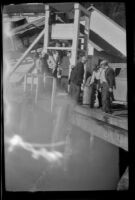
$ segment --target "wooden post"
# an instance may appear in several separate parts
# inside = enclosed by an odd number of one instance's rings
[[[24,79],[24,93],[26,90],[27,78],[27,74],[25,74]]]
[[[45,24],[44,37],[44,41],[43,52],[46,53],[47,53],[47,51],[49,40],[49,15],[50,17],[49,5],[45,5]]]
[[[37,73],[37,78],[36,91],[35,99],[35,103],[37,103],[38,93],[39,84],[38,86],[39,79],[38,75]]]
[[[43,76],[44,88],[45,88],[46,77],[45,72]]]
[[[14,48],[12,48],[15,52],[17,50],[16,46],[14,42],[14,36],[12,36],[11,39],[12,47]]]
[[[90,20],[90,16],[88,17],[87,15],[85,18],[85,31],[86,37],[83,38],[87,41],[83,42],[86,44],[86,48],[85,55],[87,59],[88,57],[88,49],[89,35]],[[83,84],[87,83],[86,82],[86,76],[87,70],[88,62],[87,62],[84,67],[84,73]]]
[[[91,134],[90,137],[90,148],[92,148],[94,144],[94,135]]]
[[[76,65],[77,59],[78,42],[79,32],[79,28],[80,14],[79,4],[77,3],[75,3],[74,6],[74,12],[75,10],[74,17],[74,34],[73,39],[72,50],[71,65]],[[71,73],[71,66],[69,70]]]
[[[31,72],[31,92],[33,88],[33,81],[34,77],[33,79],[33,74]]]
[[[56,87],[57,81],[56,83],[56,78],[53,78],[52,92],[51,101],[51,112],[53,112],[54,103],[56,91]]]

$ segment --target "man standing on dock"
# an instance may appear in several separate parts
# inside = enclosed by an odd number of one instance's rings
[[[84,71],[84,65],[87,61],[86,56],[83,54],[81,54],[79,60],[79,61],[76,66],[72,69],[70,77],[70,94],[73,99],[78,103],[79,103],[80,96],[81,90],[81,84],[83,83]]]
[[[99,90],[99,83],[100,75],[102,70],[100,66],[100,64],[102,61],[103,60],[99,59],[98,63],[95,67],[92,74],[91,80],[89,86],[90,84],[90,108],[93,108],[94,106],[94,105],[96,98],[96,92],[97,94],[98,102],[99,106],[98,106],[99,108],[102,107],[101,96],[101,92]]]
[[[115,82],[115,75],[114,70],[110,67],[109,66],[107,61],[105,60],[104,59],[101,63],[101,66],[102,70],[100,76],[100,84],[101,88],[102,102],[102,110],[107,113],[112,113],[111,106],[111,98],[113,95],[113,88],[115,88],[116,87]]]
[[[65,89],[65,92],[68,92],[68,80],[69,70],[70,62],[71,52],[67,52],[67,53],[68,54],[64,53],[66,55],[64,55],[60,66],[62,70],[61,81],[61,86],[64,91]]]

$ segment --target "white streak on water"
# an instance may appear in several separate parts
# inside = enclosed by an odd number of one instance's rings
[[[48,161],[51,162],[59,161],[63,158],[63,154],[61,152],[55,151],[49,151],[44,147],[43,149],[43,145],[43,144],[34,144],[34,145],[30,143],[24,141],[21,136],[17,135],[15,135],[11,138],[7,137],[5,138],[5,142],[8,143],[9,147],[8,148],[8,152],[12,152],[15,148],[16,146],[21,147],[26,150],[31,152],[32,153],[32,157],[35,159],[40,159],[38,158],[42,157]],[[44,146],[46,146],[46,145],[45,143]],[[34,146],[35,146],[37,147],[35,148]],[[49,147],[49,144],[47,144],[48,145]],[[36,149],[37,148],[39,149]]]

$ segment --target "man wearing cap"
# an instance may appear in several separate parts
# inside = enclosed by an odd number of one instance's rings
[[[111,99],[113,92],[113,87],[114,89],[116,87],[115,82],[115,75],[114,70],[110,67],[109,66],[107,61],[105,60],[104,60],[100,63],[102,70],[100,76],[100,83],[102,99],[102,110],[107,113],[111,113],[112,112],[111,109]]]
[[[90,84],[90,108],[93,108],[94,106],[94,105],[96,98],[96,92],[97,94],[97,99],[98,97],[99,107],[98,105],[99,109],[102,105],[101,98],[101,92],[99,90],[99,80],[101,72],[102,68],[101,70],[100,63],[103,61],[100,59],[99,58],[98,63],[95,67],[92,74],[91,80],[89,86]]]

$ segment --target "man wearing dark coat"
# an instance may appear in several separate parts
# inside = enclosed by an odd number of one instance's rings
[[[41,62],[41,73],[44,74],[45,73],[47,75],[51,74],[50,73],[50,72],[47,60],[48,60],[49,55],[46,53],[41,55],[43,56],[40,58]]]
[[[84,65],[86,62],[86,57],[84,55],[80,55],[80,57],[79,61],[76,66],[72,69],[70,77],[70,94],[73,99],[78,103],[79,103],[81,88],[81,84],[83,83],[84,71]]]
[[[111,106],[111,100],[113,96],[113,88],[116,88],[115,79],[115,75],[114,70],[110,67],[109,66],[107,61],[105,60],[104,59],[101,63],[102,73],[101,71],[100,78],[100,83],[102,99],[102,110],[107,113],[112,113]]]

